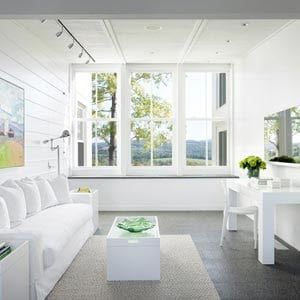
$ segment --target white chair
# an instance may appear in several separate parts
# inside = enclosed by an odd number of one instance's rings
[[[254,239],[254,249],[258,248],[257,247],[257,235],[258,225],[257,227],[258,221],[258,210],[256,206],[235,207],[231,206],[230,207],[229,199],[229,195],[227,187],[226,182],[223,181],[222,184],[225,196],[225,206],[223,214],[223,220],[222,231],[221,235],[220,246],[223,246],[223,242],[226,229],[228,218],[230,214],[243,215],[253,215],[254,217],[253,223]]]

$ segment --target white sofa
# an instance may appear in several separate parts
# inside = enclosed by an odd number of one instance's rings
[[[25,219],[20,225],[11,229],[0,229],[0,240],[28,240],[30,249],[30,299],[35,300],[45,299],[58,281],[89,237],[92,236],[94,231],[92,205],[85,203],[70,203],[66,204],[62,204],[45,209],[34,215]]]

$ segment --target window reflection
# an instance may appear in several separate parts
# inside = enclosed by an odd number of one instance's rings
[[[279,156],[288,156],[293,158],[296,163],[300,163],[300,107],[294,107],[289,109],[267,116],[264,121],[265,125],[264,127],[265,145],[265,158],[269,160]]]

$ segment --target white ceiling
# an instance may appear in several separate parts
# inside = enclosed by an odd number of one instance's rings
[[[133,63],[147,63],[210,62],[230,62],[244,55],[287,23],[287,20],[158,20],[62,20],[65,25],[95,59],[97,63],[116,63],[120,62]],[[38,20],[19,20],[15,21],[37,36],[51,48],[71,63],[84,63],[88,58],[77,58],[81,48],[75,46],[71,50],[66,46],[73,40],[65,33],[58,39],[55,34],[61,28],[55,20],[48,20],[43,24]],[[162,28],[156,31],[150,31],[145,28],[154,25]]]

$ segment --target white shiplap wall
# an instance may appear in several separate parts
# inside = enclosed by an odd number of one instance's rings
[[[56,173],[56,152],[51,152],[49,144],[42,144],[43,140],[59,136],[64,129],[68,128],[69,110],[68,81],[68,63],[63,60],[57,53],[54,53],[35,36],[23,27],[18,21],[6,20],[0,20],[0,77],[9,81],[25,89],[25,167],[16,168],[0,169],[0,182],[8,178],[39,175],[50,176]],[[68,170],[68,161],[67,157],[69,140],[64,143],[60,142],[65,150],[62,154],[62,169],[65,174]],[[48,164],[53,167],[48,168]]]
[[[235,159],[236,173],[245,176],[244,170],[238,169],[238,163],[244,156],[256,154],[264,158],[264,117],[268,115],[291,107],[300,105],[300,91],[299,87],[300,77],[299,68],[300,70],[300,38],[299,34],[300,28],[300,21],[297,20],[273,36],[251,52],[240,63],[235,65],[235,80],[236,94],[234,114],[235,134]],[[300,251],[300,205],[279,205],[276,211],[276,234],[282,239]],[[297,179],[300,180],[300,173],[298,168],[283,167],[279,167],[268,165],[262,176]],[[251,203],[245,199],[244,204],[247,205]]]

